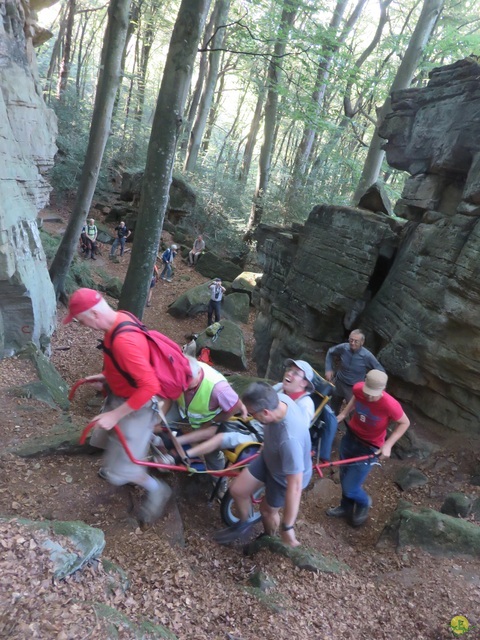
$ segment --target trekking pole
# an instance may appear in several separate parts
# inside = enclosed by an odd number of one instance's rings
[[[323,474],[321,470],[324,468],[339,466],[347,464],[357,463],[377,459],[378,461],[378,454],[370,454],[362,456],[348,459],[347,459],[330,462],[320,463],[315,464],[313,467],[321,478],[323,478]]]

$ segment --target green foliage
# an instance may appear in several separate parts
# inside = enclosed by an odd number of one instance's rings
[[[361,65],[356,64],[372,41],[379,19],[379,2],[368,2],[354,28],[339,39],[329,26],[336,0],[303,0],[287,44],[287,54],[282,60],[283,78],[278,90],[280,97],[274,157],[271,164],[269,188],[265,198],[264,221],[278,224],[304,220],[313,206],[321,202],[348,204],[361,172],[376,120],[376,111],[385,100],[422,8],[423,0],[395,0],[388,6],[388,19],[380,40]],[[225,41],[221,75],[224,84],[209,133],[209,140],[200,154],[195,175],[189,176],[200,199],[199,210],[187,221],[191,229],[201,231],[226,255],[242,252],[241,236],[251,210],[259,152],[263,138],[263,121],[258,133],[251,169],[246,185],[238,183],[238,176],[257,98],[262,91],[266,67],[269,63],[284,0],[232,0]],[[180,0],[157,0],[153,3],[139,3],[140,11],[127,51],[125,70],[97,189],[107,189],[108,166],[120,169],[144,168],[150,129],[172,27]],[[57,162],[52,172],[53,185],[58,192],[75,190],[81,172],[88,136],[105,21],[106,4],[101,0],[78,0],[75,22],[75,38],[68,89],[61,103],[53,95],[59,68],[47,77],[55,39],[43,44],[38,53],[39,73],[47,88],[47,100],[58,116],[59,129]],[[414,86],[424,85],[432,68],[480,52],[480,20],[476,0],[445,0],[445,7],[414,78]],[[315,143],[298,193],[288,204],[286,196],[291,180],[296,151],[306,128],[315,131]],[[318,74],[332,49],[334,53],[325,80],[325,95],[319,109],[312,97],[318,86]],[[384,166],[383,173],[388,172],[387,191],[394,202],[402,191],[404,176]],[[150,40],[152,45],[145,78],[144,99],[139,112],[142,53]],[[345,27],[356,1],[348,3],[341,29]],[[354,112],[346,118],[344,99],[347,92]],[[85,36],[81,44],[79,37],[84,26]],[[58,20],[52,30],[58,33]]]
[[[197,194],[198,204],[196,212],[185,220],[184,225],[192,236],[202,232],[209,247],[214,249],[216,253],[230,259],[244,255],[246,249],[242,239],[242,231],[245,227],[248,214],[247,200],[245,192],[238,182],[230,177],[224,176],[220,182],[213,180],[208,170],[190,177],[192,187]]]

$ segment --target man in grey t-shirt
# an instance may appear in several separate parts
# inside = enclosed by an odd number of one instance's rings
[[[363,347],[365,340],[365,335],[360,330],[356,329],[350,333],[348,342],[337,345],[330,348],[327,353],[325,363],[325,377],[329,382],[335,381],[335,388],[330,403],[332,408],[337,415],[340,411],[344,399],[348,403],[353,395],[353,385],[358,382],[363,382],[368,371],[375,369],[385,372],[384,368],[370,351]],[[340,367],[334,376],[333,357],[337,357],[340,361]]]
[[[217,533],[215,538],[221,545],[247,538],[253,525],[248,520],[251,503],[251,496],[265,484],[265,495],[260,505],[260,511],[265,532],[269,535],[275,534],[280,527],[282,541],[292,547],[300,545],[294,533],[294,527],[299,508],[302,491],[308,484],[312,475],[311,444],[308,419],[291,398],[282,393],[277,394],[271,386],[263,382],[251,383],[241,398],[250,414],[264,425],[264,445],[260,454],[233,482],[230,488],[240,519],[239,523]],[[280,525],[279,508],[283,507],[283,521]]]

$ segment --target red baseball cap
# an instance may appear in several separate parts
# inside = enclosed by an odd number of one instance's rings
[[[99,292],[88,288],[80,288],[71,295],[68,306],[69,312],[63,321],[64,325],[70,322],[79,314],[89,310],[99,303],[103,299]]]

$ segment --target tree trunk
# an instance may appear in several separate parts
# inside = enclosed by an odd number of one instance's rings
[[[211,50],[209,54],[209,67],[202,97],[198,108],[196,120],[191,132],[189,146],[184,168],[185,172],[194,172],[202,139],[213,99],[215,87],[217,80],[221,54],[221,50],[225,36],[225,25],[227,20],[230,7],[230,0],[216,0],[214,11],[216,14],[214,33],[209,46]]]
[[[257,101],[246,143],[241,166],[238,177],[239,183],[246,184],[250,170],[252,160],[262,116],[266,92],[266,87],[263,82],[259,90]]]
[[[260,154],[256,189],[254,194],[252,207],[245,234],[245,240],[250,241],[254,230],[260,222],[263,214],[264,201],[268,188],[275,135],[279,97],[278,90],[281,79],[282,65],[282,59],[285,53],[288,35],[294,22],[298,6],[298,0],[284,0],[281,20],[272,58],[270,59],[267,84],[268,88],[264,116],[264,140]]]
[[[197,50],[211,0],[182,0],[171,39],[156,107],[148,149],[140,201],[139,213],[131,257],[118,308],[127,309],[142,318],[150,282],[157,255],[168,200],[177,143]]]
[[[369,187],[377,181],[385,153],[381,148],[384,141],[378,136],[378,131],[388,113],[391,111],[391,101],[390,96],[392,92],[409,87],[417,66],[443,8],[444,0],[424,0],[424,2],[420,16],[390,89],[389,95],[378,113],[376,126],[359,183],[353,197],[353,205],[358,204],[361,197]]]
[[[63,54],[60,66],[60,72],[57,87],[57,99],[63,101],[68,82],[71,59],[72,37],[75,16],[76,4],[76,0],[69,0],[68,10],[63,48]]]
[[[210,17],[205,29],[201,47],[201,54],[198,69],[198,76],[188,109],[188,115],[182,131],[182,138],[180,144],[180,160],[184,162],[188,148],[191,132],[202,93],[208,66],[207,46],[212,36],[215,19],[215,13],[212,11]]]
[[[108,11],[108,19],[101,59],[101,69],[98,80],[88,145],[79,186],[77,198],[65,232],[50,269],[50,275],[57,297],[64,297],[66,276],[70,267],[82,228],[89,211],[96,185],[105,147],[110,130],[111,118],[116,93],[119,85],[121,61],[128,24],[130,4],[131,0],[111,0]]]
[[[140,59],[138,67],[137,92],[137,103],[135,115],[136,120],[141,124],[144,109],[146,80],[149,61],[157,27],[157,16],[159,8],[159,4],[158,0],[153,1],[148,2],[148,12],[145,12],[144,19],[144,27],[143,34],[139,36],[141,40],[141,48]]]
[[[346,0],[338,0],[330,22],[327,40],[323,47],[317,71],[316,88],[312,96],[312,102],[314,106],[313,122],[317,119],[322,110],[322,106],[324,102],[327,85],[335,55],[360,16],[360,15],[367,0],[359,0],[347,23],[339,36],[341,22],[348,3]],[[294,165],[286,196],[287,208],[291,207],[295,200],[304,178],[311,155],[316,133],[316,127],[307,125],[304,130],[302,139],[296,153]]]

